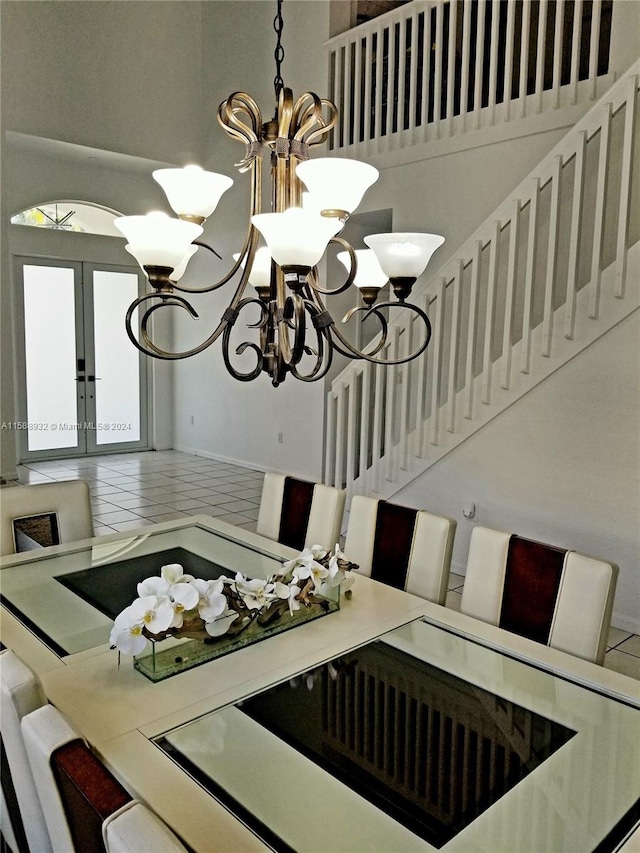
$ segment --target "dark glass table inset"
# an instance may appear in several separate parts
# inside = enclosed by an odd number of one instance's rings
[[[631,769],[640,758],[640,712],[422,620],[228,707],[198,719],[157,739],[159,746],[274,849],[303,851],[456,849],[573,850],[614,850],[616,840],[633,822],[639,792],[615,781],[617,768]],[[631,774],[640,785],[640,764]]]
[[[439,849],[576,734],[571,729],[468,683],[379,641],[343,656],[243,702],[238,708],[245,714],[420,837]],[[225,801],[225,792],[217,787],[214,792]],[[239,805],[228,797],[231,809]]]

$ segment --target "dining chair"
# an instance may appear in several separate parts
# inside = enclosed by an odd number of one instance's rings
[[[0,732],[2,744],[2,764],[1,768],[3,799],[2,832],[11,847],[8,836],[13,836],[15,846],[12,850],[53,851],[21,732],[21,719],[46,704],[47,700],[39,678],[10,648],[0,651]]]
[[[317,544],[329,550],[339,543],[346,496],[345,490],[269,472],[265,474],[256,530],[258,534],[299,550]]]
[[[351,502],[344,552],[347,559],[359,565],[359,573],[439,604],[445,603],[456,522],[452,519],[422,510],[406,507],[364,496],[354,496]]]
[[[133,798],[94,753],[61,712],[48,703],[22,718],[22,732],[28,757],[55,853],[92,853],[106,850],[110,853],[147,853],[186,853],[186,849],[170,829],[145,806]]]
[[[11,487],[0,490],[0,555],[4,556],[18,551],[29,550],[49,545],[89,538],[94,535],[89,488],[86,482],[81,480],[73,480]],[[45,535],[37,536],[38,529]]]
[[[460,608],[461,612],[549,646],[599,664],[603,664],[610,624],[618,572],[618,567],[610,562],[489,528],[475,527],[472,532]]]

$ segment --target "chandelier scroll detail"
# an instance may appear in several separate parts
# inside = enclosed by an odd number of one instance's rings
[[[425,352],[431,337],[430,319],[422,309],[407,301],[414,283],[445,238],[431,234],[401,233],[366,236],[367,249],[355,249],[339,233],[367,190],[379,177],[376,168],[364,162],[332,157],[310,158],[310,148],[323,144],[339,119],[336,105],[309,92],[294,100],[292,91],[284,86],[280,75],[282,18],[278,0],[276,66],[276,110],[266,123],[254,98],[243,92],[233,92],[218,108],[217,121],[229,137],[244,144],[244,156],[235,166],[250,182],[249,220],[243,244],[228,272],[218,282],[190,288],[180,283],[188,263],[199,247],[219,254],[200,238],[206,221],[234,180],[193,166],[155,171],[152,176],[162,187],[177,219],[158,212],[116,219],[115,224],[128,241],[126,247],[145,271],[151,290],[133,301],[125,317],[126,332],[134,345],[147,356],[168,360],[183,359],[200,353],[220,339],[225,367],[236,380],[252,381],[265,372],[277,388],[289,374],[305,383],[323,378],[330,368],[334,352],[353,359],[388,365],[409,362]],[[215,329],[198,345],[182,351],[167,351],[152,340],[151,319],[158,310],[172,307],[186,311],[194,320],[199,318],[188,298],[190,294],[205,294],[235,282],[235,289]],[[342,318],[340,324],[375,318],[379,333],[368,346],[360,350],[349,341],[327,308],[326,298],[355,288],[361,301]],[[422,330],[417,347],[399,359],[381,357],[388,338],[388,313],[398,310],[413,312]],[[330,243],[342,249],[337,256],[347,272],[345,282],[334,288],[322,287],[318,266]],[[233,346],[231,336],[241,315],[253,339]],[[270,212],[262,212],[264,160],[269,164]],[[256,363],[247,371],[234,364],[234,357],[247,352],[254,354]],[[378,302],[378,293],[389,280],[395,299]]]

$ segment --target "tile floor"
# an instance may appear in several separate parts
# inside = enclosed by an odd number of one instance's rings
[[[131,529],[194,514],[207,514],[248,529],[255,529],[264,473],[236,465],[194,456],[177,451],[160,451],[29,463],[19,468],[19,480],[24,484],[80,478],[88,482],[91,493],[96,535]],[[612,627],[604,666],[640,680],[640,636]],[[464,580],[463,576],[451,574],[447,606],[458,609]]]

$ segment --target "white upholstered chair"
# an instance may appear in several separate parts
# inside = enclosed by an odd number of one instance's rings
[[[261,535],[299,550],[317,543],[328,550],[337,545],[340,539],[346,492],[337,488],[305,481],[275,473],[266,473],[264,480],[256,531]]]
[[[86,482],[81,480],[72,480],[6,488],[0,491],[0,556],[12,554],[17,550],[14,529],[14,520],[49,514],[54,516],[59,543],[91,538],[94,534],[89,488]]]
[[[347,559],[358,564],[360,573],[439,604],[445,603],[456,524],[454,520],[425,511],[404,507],[363,496],[354,496],[351,503],[344,552]]]
[[[110,817],[106,819],[103,825],[103,835],[107,853],[141,853],[141,851],[153,851],[153,853],[186,853],[186,849],[166,825],[151,811],[143,804],[134,800]]]
[[[109,853],[184,853],[186,849],[172,831],[145,806],[133,798],[94,754],[61,712],[51,705],[44,705],[22,719],[23,738],[55,853],[88,853],[106,848]]]
[[[5,649],[0,654],[0,732],[6,760],[2,766],[3,804],[8,810],[3,813],[2,836],[13,836],[18,849],[24,849],[25,840],[30,850],[44,853],[52,849],[44,816],[30,767],[21,732],[21,719],[31,712],[45,705],[47,701],[39,678],[11,649]]]
[[[463,613],[595,663],[603,664],[619,567],[610,562],[530,540],[505,532],[477,526],[472,532],[460,609]]]

